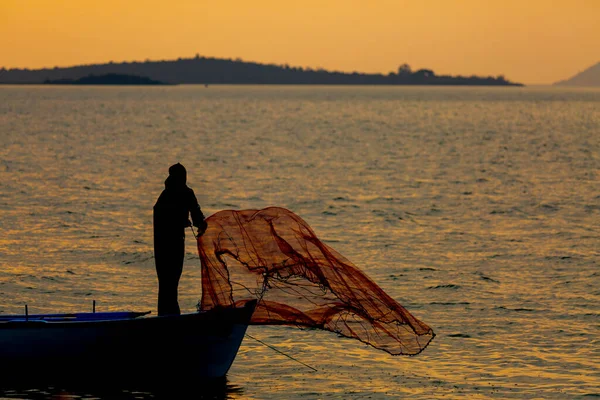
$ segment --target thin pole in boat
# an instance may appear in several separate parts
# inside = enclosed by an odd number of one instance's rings
[[[93,300],[93,313],[97,312],[96,311],[96,302],[97,301]]]
[[[25,308],[25,320],[28,321],[28,307],[26,303]]]
[[[246,333],[245,336],[246,336],[252,339],[281,354],[309,368],[314,371],[317,371],[317,369],[308,365],[281,351],[272,346],[267,344],[260,340]]]

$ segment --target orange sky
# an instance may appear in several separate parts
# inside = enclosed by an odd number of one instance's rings
[[[405,62],[416,68],[431,68],[438,74],[493,75],[504,74],[508,79],[529,84],[546,84],[567,78],[600,61],[600,0],[354,0],[234,0],[0,0],[0,68],[35,68],[119,61],[174,59],[180,57],[192,57],[197,53],[208,57],[229,58],[332,70],[388,73]]]

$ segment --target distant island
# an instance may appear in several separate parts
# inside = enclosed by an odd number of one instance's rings
[[[93,74],[77,79],[69,79],[45,80],[43,84],[58,84],[65,85],[63,84],[84,85],[163,85],[165,83],[145,77],[131,75],[110,73],[103,75],[93,75]]]
[[[228,59],[209,58],[198,55],[192,58],[162,61],[128,62],[85,65],[69,67],[58,67],[32,70],[28,69],[0,69],[0,84],[34,84],[76,81],[89,76],[101,76],[111,74],[120,74],[141,77],[169,84],[296,84],[331,85],[476,85],[499,86],[523,86],[523,84],[508,81],[502,75],[495,77],[437,75],[431,69],[421,69],[414,71],[408,64],[401,64],[397,71],[386,74],[377,74],[353,72],[352,73],[297,67],[286,65],[264,64]]]
[[[554,83],[555,86],[600,86],[600,62],[583,71],[570,78]]]

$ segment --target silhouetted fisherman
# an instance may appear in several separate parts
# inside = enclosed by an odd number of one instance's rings
[[[160,195],[154,206],[153,214],[154,236],[154,247],[155,261],[159,284],[158,295],[158,315],[181,314],[178,302],[178,286],[183,267],[185,248],[185,228],[192,225],[189,219],[190,214],[194,226],[198,227],[198,235],[202,235],[207,227],[204,217],[193,190],[186,185],[187,175],[185,167],[178,162],[169,168],[169,175],[165,181],[165,188]]]

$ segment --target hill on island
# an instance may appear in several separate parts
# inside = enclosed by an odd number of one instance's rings
[[[77,79],[68,79],[46,80],[42,83],[47,84],[61,84],[84,85],[162,85],[165,83],[148,78],[134,75],[128,75],[112,73],[104,75],[90,75]]]
[[[554,83],[554,85],[561,86],[600,86],[600,62],[583,71],[570,78]]]
[[[202,57],[198,55],[194,58],[160,61],[130,62],[84,65],[68,67],[60,67],[31,70],[27,69],[0,69],[0,83],[11,84],[35,84],[47,81],[76,80],[91,75],[121,74],[139,76],[171,84],[327,84],[350,85],[360,84],[377,85],[476,85],[521,86],[523,84],[510,82],[502,76],[493,77],[436,75],[432,70],[426,69],[413,70],[406,64],[401,65],[397,71],[388,74],[350,73],[298,67],[292,67],[288,65],[262,64],[237,60]]]

